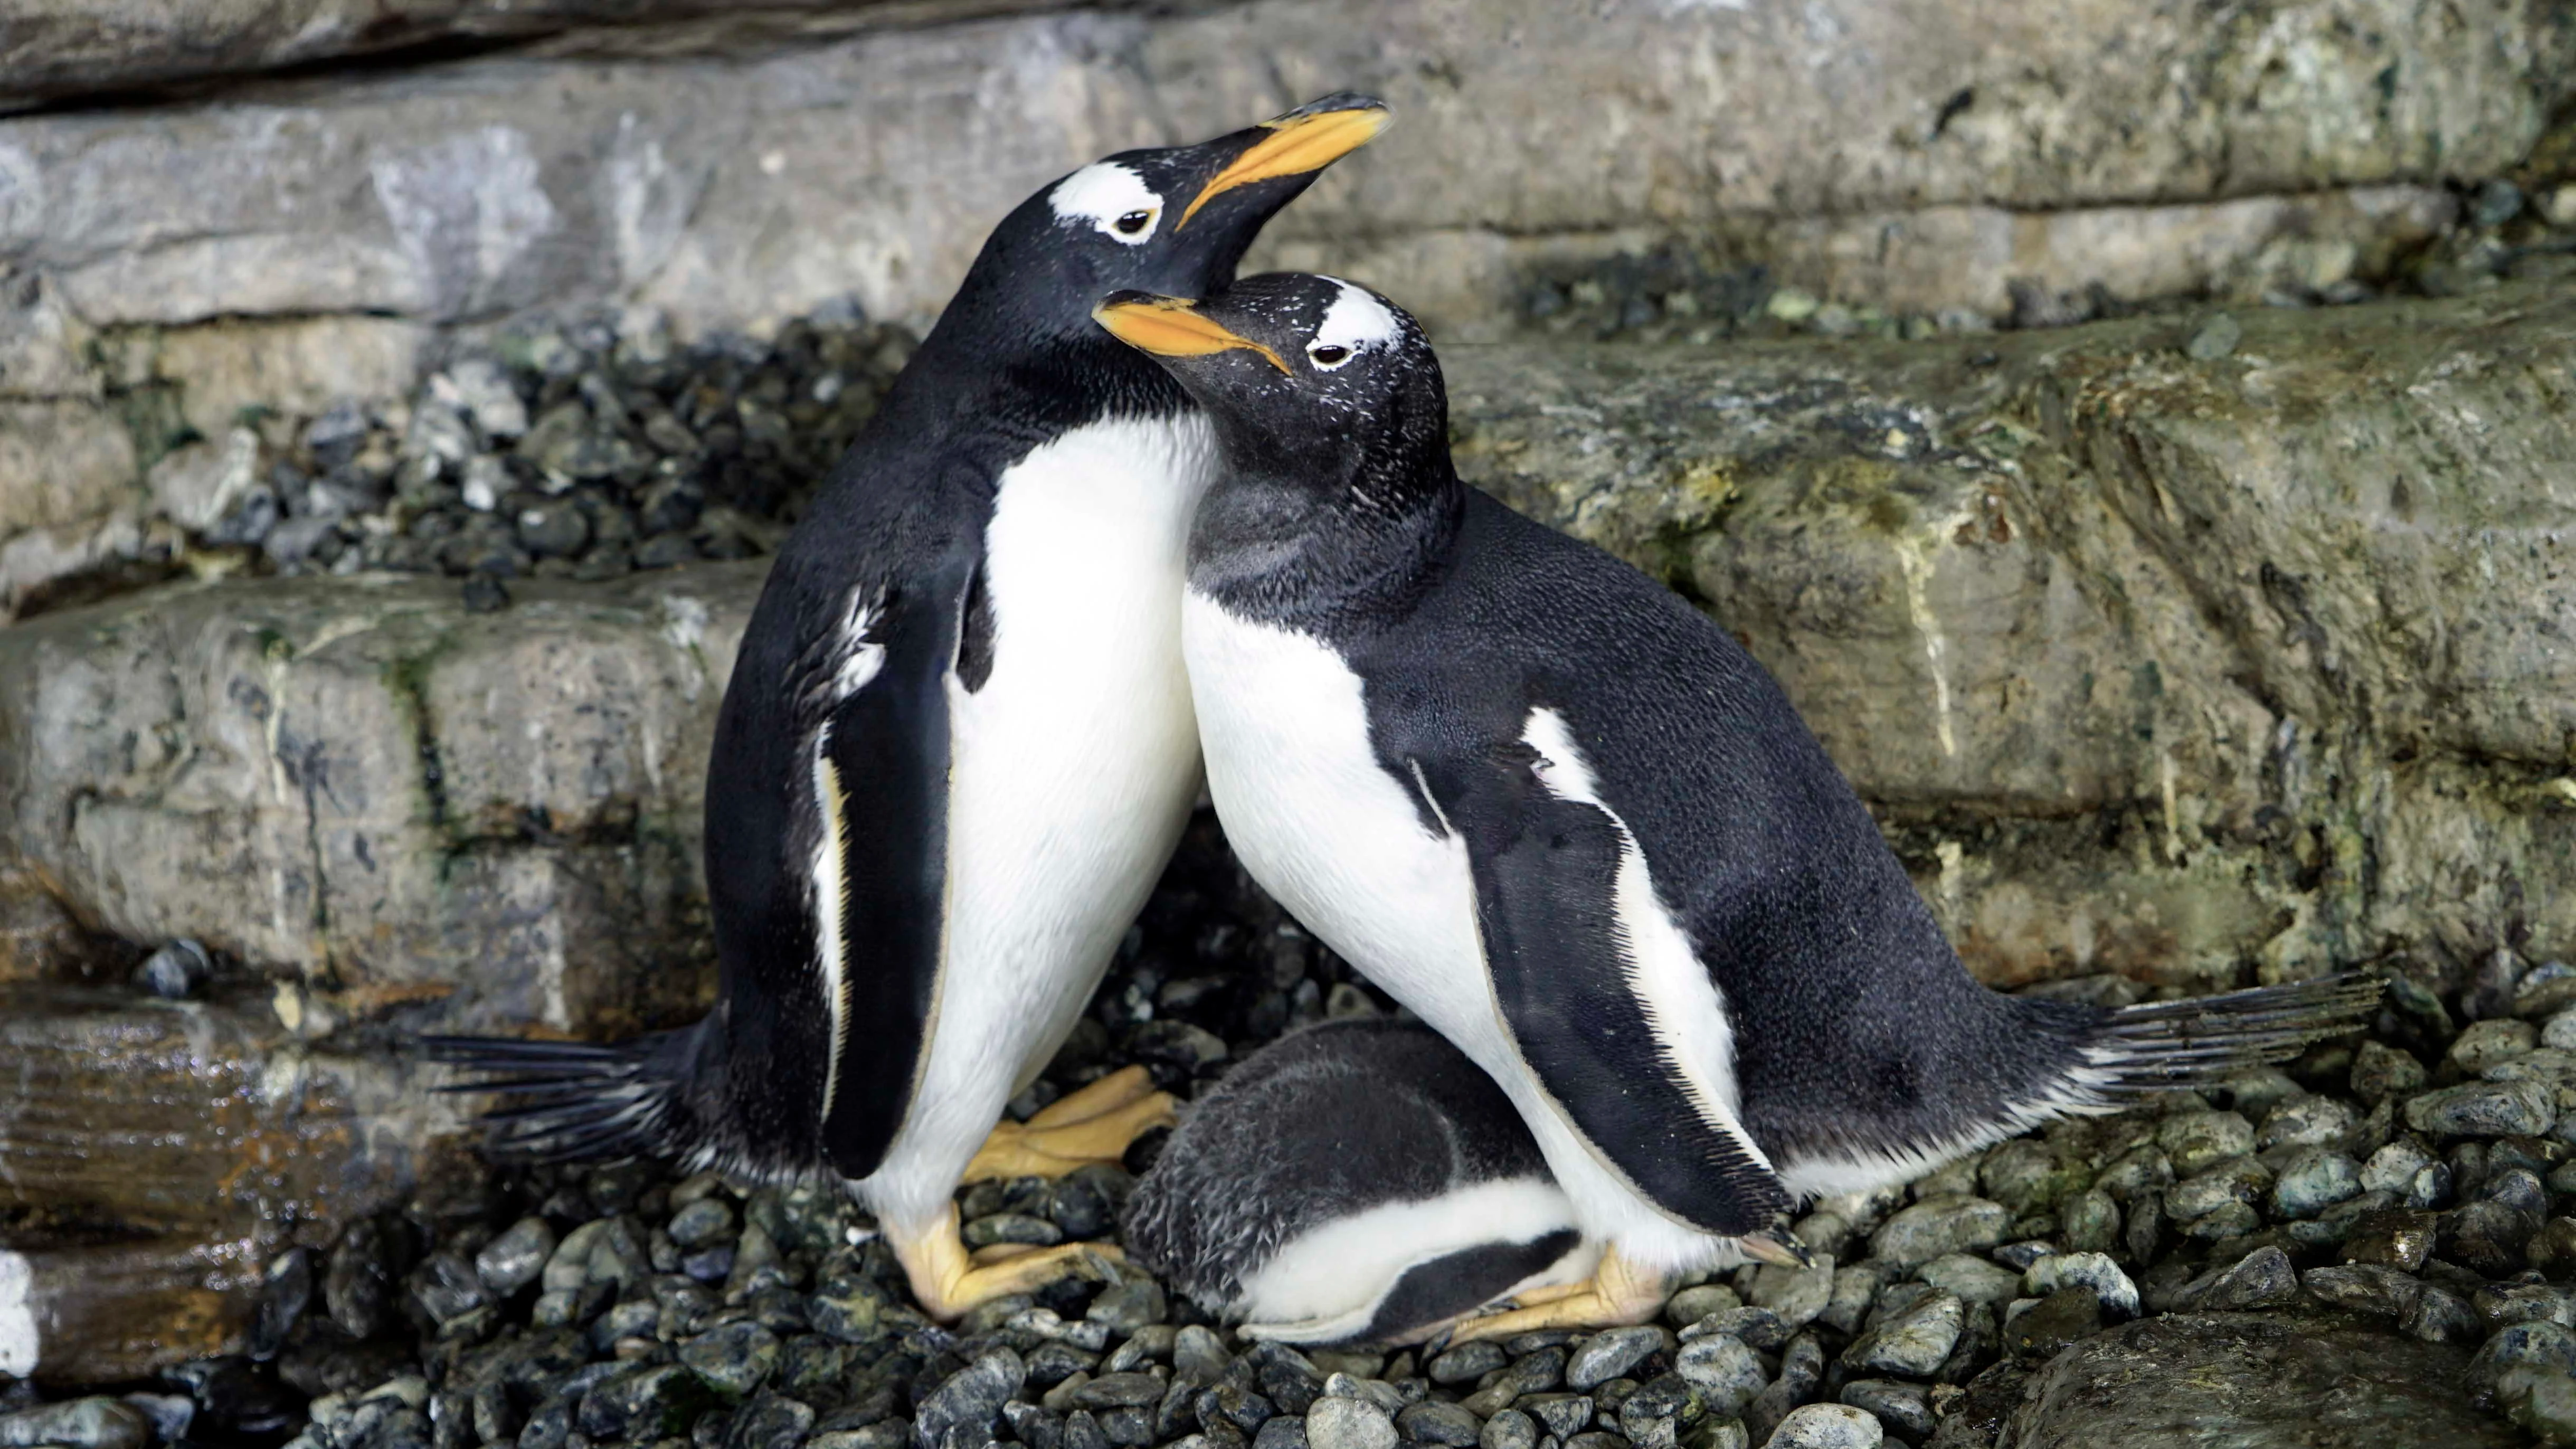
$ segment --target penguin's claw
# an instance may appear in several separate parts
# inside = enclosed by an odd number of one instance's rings
[[[1459,1344],[1482,1339],[1502,1339],[1537,1330],[1565,1328],[1601,1328],[1637,1324],[1651,1319],[1669,1295],[1672,1276],[1635,1265],[1621,1257],[1615,1247],[1605,1252],[1591,1279],[1534,1289],[1509,1300],[1521,1306],[1460,1322],[1449,1337],[1449,1344]]]
[[[1025,1123],[999,1123],[969,1164],[961,1180],[965,1183],[1030,1176],[1057,1178],[1094,1163],[1117,1164],[1135,1139],[1156,1128],[1174,1125],[1177,1103],[1167,1094],[1153,1089],[1151,1077],[1139,1066],[1108,1075],[1044,1109]]]
[[[1125,1256],[1114,1244],[1078,1243],[1028,1250],[993,1261],[976,1262],[963,1245],[953,1204],[930,1229],[917,1236],[888,1234],[921,1310],[938,1322],[949,1323],[982,1304],[1007,1296],[1028,1292],[1068,1276],[1112,1277]]]

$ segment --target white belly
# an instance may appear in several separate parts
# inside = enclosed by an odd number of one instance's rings
[[[1514,1099],[1588,1236],[1617,1243],[1634,1260],[1680,1270],[1712,1265],[1734,1254],[1728,1243],[1677,1223],[1631,1192],[1572,1128],[1524,1067],[1495,1002],[1483,954],[1471,869],[1461,839],[1425,828],[1407,790],[1377,761],[1370,744],[1362,682],[1331,649],[1308,635],[1238,618],[1194,591],[1183,602],[1183,642],[1206,760],[1208,786],[1230,842],[1249,872],[1312,932],[1478,1063]]]
[[[1213,446],[1204,418],[1095,424],[1036,451],[1002,476],[986,542],[986,582],[994,623],[992,669],[982,689],[970,693],[952,677],[947,942],[921,1084],[885,1163],[859,1189],[883,1218],[936,1214],[1010,1098],[1049,1061],[1085,1005],[1182,832],[1201,777],[1196,732],[1179,646],[1178,617],[1188,519],[1212,467]]]

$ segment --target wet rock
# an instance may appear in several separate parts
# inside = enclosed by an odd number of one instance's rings
[[[1917,1279],[1954,1294],[1965,1302],[1991,1304],[2007,1301],[2019,1292],[2022,1276],[1984,1258],[1962,1253],[1945,1254],[1919,1267],[1915,1274]]]
[[[1486,1420],[1481,1429],[1478,1442],[1481,1449],[1536,1449],[1539,1442],[1539,1427],[1533,1419],[1515,1409],[1503,1409]]]
[[[1796,1328],[1768,1309],[1749,1307],[1735,1307],[1708,1315],[1683,1330],[1680,1336],[1685,1344],[1713,1334],[1728,1334],[1757,1349],[1773,1352],[1788,1343]]]
[[[602,1380],[582,1395],[572,1424],[593,1440],[627,1438],[650,1439],[686,1432],[702,1412],[716,1405],[715,1396],[703,1380],[685,1366],[675,1365],[637,1365]]]
[[[2215,362],[2232,354],[2242,340],[2243,327],[2231,314],[2220,312],[2212,315],[2194,331],[2185,346],[2186,355],[2197,362]]]
[[[2576,1218],[2562,1217],[2550,1218],[2537,1234],[2530,1239],[2525,1248],[2526,1258],[2532,1268],[2557,1279],[2576,1274]]]
[[[1711,1284],[1682,1289],[1668,1302],[1664,1315],[1665,1321],[1677,1329],[1686,1327],[1716,1313],[1740,1307],[1742,1298],[1731,1288],[1723,1285]]]
[[[1871,1236],[1872,1255],[1898,1269],[1908,1269],[1949,1253],[1987,1250],[2003,1242],[2013,1215],[2000,1203],[1972,1197],[1953,1196],[1923,1200],[1894,1215]]]
[[[2316,1445],[2444,1444],[2469,1449],[2499,1449],[2516,1441],[2512,1429],[2473,1410],[2452,1387],[2465,1362],[2461,1351],[2364,1329],[2295,1320],[2194,1314],[2142,1319],[2076,1345],[2035,1373],[1996,1441],[1998,1449],[2075,1449],[2079,1446],[2118,1445],[2125,1449],[2196,1449],[2216,1443],[2271,1449]]]
[[[1764,1390],[1769,1378],[1754,1350],[1732,1335],[1718,1333],[1684,1344],[1675,1357],[1675,1372],[1698,1393],[1712,1416],[1721,1418],[1734,1415]]]
[[[2103,1327],[2103,1304],[2089,1288],[2069,1285],[2038,1300],[2021,1300],[2014,1306],[2029,1305],[2017,1313],[2008,1312],[2001,1334],[2008,1351],[2027,1360],[2052,1356],[2068,1344],[2091,1337]]]
[[[251,1358],[264,1361],[275,1357],[305,1312],[314,1292],[315,1276],[312,1251],[296,1246],[269,1262],[254,1313],[248,1344]]]
[[[2068,1248],[2077,1251],[2107,1252],[2120,1244],[2122,1221],[2119,1207],[2109,1194],[2098,1189],[2088,1189],[2066,1198],[2061,1208],[2062,1231]]]
[[[2360,1165],[2342,1154],[2323,1147],[2308,1147],[2299,1151],[2280,1170],[2270,1194],[2271,1211],[2276,1218],[2296,1219],[2313,1217],[2326,1208],[2361,1194]]]
[[[708,1195],[683,1206],[673,1217],[665,1230],[676,1245],[684,1250],[696,1250],[735,1240],[737,1230],[732,1210],[720,1199]]]
[[[975,1444],[990,1440],[1004,1404],[1018,1393],[1026,1378],[1025,1362],[1010,1349],[997,1347],[981,1353],[921,1402],[915,1415],[914,1438],[918,1449],[942,1449],[952,1432]],[[1070,1449],[1074,1431],[1069,1417],[1066,1440]]]
[[[2543,1320],[2505,1325],[2494,1333],[2465,1367],[2468,1380],[2490,1396],[2507,1371],[2520,1366],[2532,1366],[2576,1375],[2576,1332],[2554,1322]]]
[[[204,947],[196,941],[183,939],[169,942],[151,954],[135,972],[135,983],[156,996],[170,1000],[184,1000],[196,994],[212,974],[212,962]]]
[[[1191,1324],[1178,1329],[1175,1335],[1172,1358],[1174,1376],[1179,1379],[1202,1383],[1213,1383],[1225,1373],[1232,1359],[1215,1333],[1203,1325]],[[1464,1376],[1471,1378],[1486,1370],[1478,1369]],[[1491,1366],[1499,1367],[1499,1350],[1495,1350],[1497,1362]],[[1441,1382],[1435,1371],[1434,1382]]]
[[[152,1422],[134,1406],[109,1397],[90,1397],[48,1404],[0,1414],[0,1446],[64,1445],[79,1449],[144,1449],[151,1442]]]
[[[2296,1299],[2299,1286],[2297,1273],[2286,1254],[2278,1247],[2264,1247],[2195,1281],[2181,1294],[2181,1306],[2206,1312],[2245,1311],[2282,1306]]]
[[[776,1370],[782,1349],[777,1335],[756,1322],[739,1322],[720,1326],[685,1342],[680,1349],[679,1360],[720,1393],[736,1399],[748,1394]]]
[[[1603,1330],[1574,1350],[1565,1370],[1565,1383],[1574,1390],[1586,1391],[1613,1378],[1632,1376],[1634,1371],[1670,1343],[1670,1335],[1653,1325]]]
[[[720,1449],[797,1449],[816,1420],[815,1410],[802,1401],[763,1391],[735,1412],[726,1429]]]
[[[2520,1270],[2525,1264],[2524,1247],[2539,1228],[2538,1216],[2500,1201],[2484,1200],[2468,1203],[2441,1218],[2436,1247],[2445,1256],[2487,1276],[2499,1276]]]
[[[1590,1427],[1594,1420],[1595,1406],[1593,1399],[1584,1395],[1565,1393],[1524,1395],[1515,1405],[1515,1411],[1527,1415],[1536,1422],[1541,1432],[1565,1441]]]
[[[1461,1449],[1479,1443],[1481,1426],[1476,1416],[1458,1405],[1435,1401],[1425,1401],[1408,1405],[1396,1414],[1395,1423],[1403,1439],[1409,1443]]]
[[[1316,1401],[1305,1415],[1305,1436],[1310,1449],[1395,1449],[1400,1440],[1396,1425],[1386,1410],[1365,1400],[1327,1396]]]
[[[1804,1268],[1765,1263],[1757,1269],[1746,1297],[1750,1305],[1773,1313],[1794,1328],[1815,1320],[1831,1301],[1834,1278],[1834,1259],[1820,1255]]]
[[[1107,1326],[1113,1333],[1132,1332],[1149,1324],[1162,1323],[1168,1315],[1168,1303],[1162,1288],[1150,1278],[1136,1277],[1104,1289],[1092,1302],[1086,1314],[1087,1320]]]
[[[1435,1384],[1447,1386],[1471,1381],[1486,1373],[1502,1368],[1509,1360],[1500,1345],[1487,1340],[1477,1340],[1448,1350],[1434,1358],[1426,1368],[1427,1377]]]
[[[1884,1442],[1884,1430],[1878,1419],[1866,1410],[1843,1404],[1812,1404],[1796,1409],[1785,1416],[1765,1444],[1765,1449],[1875,1449]]]
[[[2115,1322],[2137,1317],[2141,1304],[2136,1286],[2112,1259],[2101,1253],[2086,1252],[2054,1255],[2038,1259],[2027,1269],[2020,1280],[2023,1291],[2033,1297],[2044,1297],[2065,1287],[2079,1287],[2092,1294],[2101,1303],[2106,1317]]]
[[[2480,1335],[2481,1324],[2467,1301],[2457,1294],[2443,1287],[2427,1284],[2416,1297],[2414,1305],[2400,1318],[2400,1331],[2410,1337],[2424,1342],[2458,1344],[2476,1342]]]
[[[2188,1178],[2221,1161],[2250,1154],[2255,1148],[2254,1128],[2242,1115],[2232,1112],[2200,1111],[2175,1114],[2158,1125],[2157,1141],[2177,1174]]]
[[[1928,1378],[1949,1356],[1960,1334],[1965,1310],[1959,1297],[1936,1289],[1911,1306],[1888,1316],[1851,1344],[1842,1361],[1858,1370]]]
[[[558,1245],[555,1233],[542,1217],[524,1217],[477,1252],[474,1261],[477,1275],[490,1293],[505,1299],[539,1278]]]
[[[2356,1051],[2349,1077],[2351,1089],[2356,1097],[2370,1106],[2392,1099],[2401,1100],[2421,1090],[2427,1081],[2426,1069],[2414,1057],[2392,1046],[2374,1040],[2364,1042]]]
[[[2530,1082],[2502,1083],[2479,1082],[2432,1091],[2409,1100],[2405,1108],[2405,1121],[2413,1129],[2446,1137],[2490,1137],[2544,1134],[2555,1120],[2555,1096],[2546,1088]]]
[[[2345,1262],[2385,1264],[2410,1272],[2421,1268],[2436,1242],[2436,1220],[2432,1213],[2419,1209],[2385,1209],[2364,1214],[2354,1219],[2341,1247]]]
[[[1794,1409],[1814,1400],[1825,1370],[1825,1355],[1821,1344],[1813,1333],[1800,1333],[1783,1352],[1775,1379],[1744,1408],[1741,1418],[1754,1442],[1765,1442]]]

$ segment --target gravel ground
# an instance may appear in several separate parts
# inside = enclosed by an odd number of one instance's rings
[[[409,1209],[352,1226],[328,1252],[294,1251],[274,1263],[252,1355],[190,1365],[142,1392],[35,1405],[25,1384],[1,1396],[0,1445],[291,1444],[291,1449],[576,1449],[615,1442],[683,1449],[961,1449],[996,1441],[1046,1449],[1181,1445],[1189,1449],[1623,1449],[2092,1443],[2085,1426],[2227,1416],[2232,1444],[2502,1444],[2576,1440],[2576,1293],[2555,1283],[2576,1273],[2576,969],[2498,953],[2465,976],[2394,959],[2389,1003],[2370,1035],[2128,1116],[2063,1123],[1947,1167],[1901,1190],[1818,1203],[1798,1225],[1815,1267],[1739,1269],[1681,1289],[1656,1324],[1589,1335],[1544,1333],[1437,1353],[1307,1352],[1243,1343],[1137,1271],[993,1305],[946,1331],[911,1310],[891,1254],[829,1189],[737,1191],[709,1175],[679,1180],[654,1163],[486,1172],[427,1186]],[[1242,878],[1203,816],[1071,1046],[1015,1114],[1128,1061],[1187,1098],[1283,1028],[1324,1015],[1388,1008]],[[1061,1181],[979,1185],[961,1195],[968,1242],[1048,1242],[1112,1232],[1130,1172],[1096,1167]],[[2129,982],[2097,977],[2048,988],[2114,1002],[2135,998]]]

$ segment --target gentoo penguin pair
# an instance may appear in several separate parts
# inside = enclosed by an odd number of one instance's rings
[[[1191,1106],[1130,1199],[1123,1227],[1128,1253],[1209,1309],[1241,1324],[1245,1336],[1308,1344],[1416,1342],[1496,1300],[1585,1279],[1599,1257],[1506,1094],[1482,1070],[1428,1027],[1381,1018],[1323,1021],[1257,1051]]]
[[[1079,1244],[978,1265],[960,1243],[951,1196],[963,1177],[1058,1171],[1119,1156],[1136,1134],[1171,1117],[1140,1068],[1094,1083],[1021,1128],[995,1121],[1061,1045],[1176,843],[1200,782],[1200,755],[1179,653],[1179,603],[1188,520],[1215,462],[1208,426],[1168,375],[1094,326],[1094,304],[1120,287],[1198,294],[1224,286],[1265,221],[1387,120],[1377,100],[1341,93],[1198,146],[1124,152],[1077,170],[1028,199],[995,228],[949,306],[779,553],[748,627],[718,720],[706,797],[705,856],[721,979],[716,1010],[695,1026],[607,1048],[443,1038],[432,1054],[494,1077],[467,1088],[505,1092],[498,1146],[556,1157],[656,1154],[757,1179],[835,1174],[878,1219],[925,1310],[942,1319],[1078,1267]]]
[[[1680,1273],[1736,1261],[1752,1235],[1804,1197],[1903,1182],[1947,1159],[2058,1114],[2109,1110],[2145,1091],[2288,1054],[2368,1010],[2378,984],[2347,979],[2118,1012],[1988,991],[1966,973],[1865,809],[1771,678],[1725,631],[1673,594],[1601,551],[1548,530],[1461,483],[1450,465],[1442,376],[1419,325],[1375,292],[1327,277],[1254,277],[1205,302],[1129,294],[1104,303],[1100,323],[1163,364],[1213,419],[1222,464],[1191,528],[1182,636],[1213,799],[1239,858],[1298,920],[1458,1047],[1500,1085],[1528,1126],[1585,1234],[1606,1248],[1589,1284],[1465,1326],[1467,1337],[1644,1319]]]

